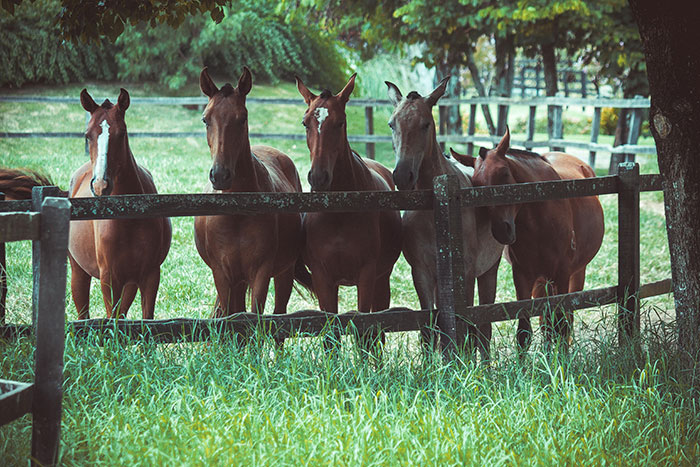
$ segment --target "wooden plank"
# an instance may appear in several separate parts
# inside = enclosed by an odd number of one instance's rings
[[[374,135],[373,114],[373,106],[365,106],[365,135]],[[366,156],[370,159],[375,159],[375,143],[369,141],[366,145]]]
[[[477,111],[477,106],[473,103],[470,107],[469,119],[467,132],[469,137],[473,137],[475,133],[475,127]],[[467,144],[467,154],[471,156],[474,152],[474,145],[472,141]]]
[[[662,176],[659,174],[645,174],[640,176],[640,190],[645,192],[650,191],[663,191],[662,182]]]
[[[0,213],[11,212],[20,212],[31,211],[31,200],[22,200],[20,201],[0,201]]]
[[[40,242],[35,240],[32,245],[33,288],[32,301],[32,323],[36,324],[38,308],[38,300],[39,280],[40,276],[39,271],[40,259],[41,251]],[[49,196],[56,197],[62,196],[60,189],[55,186],[36,186],[32,188],[31,210],[35,212],[41,211],[44,200]]]
[[[601,116],[602,107],[595,107],[591,130],[591,134],[590,143],[597,143],[598,141],[600,128]],[[595,169],[596,154],[596,150],[591,150],[589,153],[589,165]]]
[[[58,457],[62,404],[63,382],[63,360],[65,331],[65,299],[70,207],[68,200],[59,198],[47,198],[42,202],[41,213],[42,231],[39,243],[40,253],[36,330],[35,375],[33,411],[32,456],[40,465],[54,465]]]
[[[670,279],[665,279],[658,281],[654,282],[645,284],[640,286],[639,293],[639,298],[642,299],[665,294],[673,293],[672,280]]]
[[[6,251],[5,242],[0,233],[0,325],[5,325],[6,309],[7,286]],[[5,194],[0,191],[0,205],[5,199]],[[2,229],[3,222],[0,221],[0,229]]]
[[[618,329],[620,346],[638,335],[640,327],[639,298],[640,280],[640,247],[639,166],[633,163],[620,163],[619,167],[618,224]]]
[[[31,412],[32,408],[33,394],[33,384],[24,383],[2,379],[0,379],[0,426],[4,425],[26,414]]]
[[[530,150],[534,147],[533,144],[536,127],[536,114],[537,106],[530,106],[529,109],[528,125],[527,132],[527,139],[524,146],[527,150]]]
[[[40,219],[38,215],[31,213],[10,212],[8,213],[0,213],[0,242],[4,243],[25,240],[35,240],[39,238]]]

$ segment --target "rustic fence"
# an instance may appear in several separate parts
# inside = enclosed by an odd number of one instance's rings
[[[643,98],[630,99],[600,98],[591,99],[563,97],[508,98],[504,97],[473,97],[469,98],[444,98],[439,101],[440,107],[459,106],[469,112],[467,134],[438,134],[439,143],[448,142],[466,144],[468,153],[473,154],[475,143],[497,143],[505,129],[499,128],[496,135],[476,134],[477,108],[486,105],[497,105],[502,107],[527,106],[529,110],[525,139],[513,137],[510,143],[514,146],[522,146],[530,150],[537,148],[548,148],[552,150],[563,150],[570,148],[589,151],[589,165],[595,166],[596,153],[601,152],[626,155],[620,162],[634,162],[634,154],[657,154],[654,145],[637,145],[645,109],[649,109],[649,99]],[[375,134],[374,109],[378,107],[388,107],[392,105],[388,100],[351,99],[347,105],[363,107],[365,118],[365,135],[347,135],[350,143],[365,143],[365,156],[374,159],[376,152],[376,143],[391,143],[391,136]],[[630,121],[627,141],[623,145],[615,146],[599,143],[602,108],[629,109]],[[574,106],[594,108],[589,142],[564,139],[564,109]],[[134,97],[130,100],[134,104],[191,106],[203,107],[206,103],[206,97],[186,97],[178,98],[156,97]],[[0,132],[0,138],[84,138],[84,132]],[[33,102],[78,104],[78,98],[65,97],[0,96],[0,102]],[[163,138],[206,137],[203,131],[171,132],[129,131],[129,138],[152,137]],[[247,97],[247,104],[270,105],[287,105],[298,106],[301,113],[305,107],[301,99],[279,98],[261,98]],[[547,105],[548,135],[547,140],[535,140],[537,108]],[[305,134],[271,133],[254,132],[249,135],[251,139],[268,139],[305,140]],[[438,128],[446,128],[440,121]],[[439,112],[441,116],[447,113]]]
[[[575,310],[594,306],[618,303],[619,340],[623,343],[640,332],[639,299],[671,292],[670,279],[640,285],[639,192],[661,190],[660,175],[640,175],[638,164],[622,163],[619,174],[594,178],[460,189],[455,179],[449,176],[436,177],[433,190],[385,192],[265,193],[132,195],[71,199],[71,220],[218,215],[236,213],[393,210],[434,210],[437,230],[436,246],[439,276],[440,310],[413,310],[397,308],[370,314],[351,312],[334,315],[315,310],[305,310],[283,315],[263,315],[243,313],[220,319],[195,319],[183,318],[148,321],[95,319],[69,322],[70,331],[79,334],[94,331],[113,332],[115,328],[128,336],[148,338],[158,342],[191,341],[206,339],[214,329],[226,332],[248,332],[252,326],[261,326],[277,337],[293,336],[299,333],[318,334],[329,325],[338,325],[343,332],[362,332],[378,327],[387,332],[412,331],[435,325],[439,329],[443,351],[452,352],[456,339],[457,319],[476,324],[540,315],[554,309]],[[458,231],[461,224],[461,207],[520,203],[605,194],[618,194],[618,285],[603,288],[530,300],[474,306],[467,306],[464,290],[464,270],[460,267],[462,252]],[[0,201],[0,212],[34,210],[45,196],[55,196],[59,191],[54,187],[36,187],[33,201]],[[0,326],[0,335],[7,337],[31,332],[31,325],[15,325]],[[35,255],[35,281],[38,261]]]

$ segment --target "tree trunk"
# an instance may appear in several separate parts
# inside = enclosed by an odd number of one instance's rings
[[[555,48],[553,43],[543,43],[540,47],[543,61],[544,75],[546,96],[556,96],[558,91],[557,61]],[[561,111],[561,108],[549,105],[548,108],[548,139],[552,139],[561,135],[555,135],[553,122],[562,115],[556,115],[556,113]],[[552,150],[563,150],[563,148],[552,147]]]
[[[515,53],[514,38],[512,34],[508,34],[502,38],[497,37],[495,46],[496,56],[496,95],[503,97],[511,97],[514,78],[514,59]],[[498,105],[498,120],[496,132],[499,136],[504,134],[508,119],[509,107],[506,105]]]
[[[629,0],[644,46],[651,97],[650,126],[657,148],[659,169],[663,176],[665,207],[678,330],[678,342],[682,362],[688,369],[695,370],[700,356],[700,167],[697,159],[700,146],[700,50],[696,48],[700,41],[700,19],[696,9],[686,9],[686,2],[658,2],[654,0]],[[696,370],[692,372],[693,381],[697,382]]]
[[[467,67],[472,77],[473,84],[476,89],[479,96],[483,98],[487,96],[485,88],[482,81],[478,67],[475,62],[471,51],[466,52]],[[490,135],[496,135],[496,129],[488,105],[482,105],[481,107],[488,129]]]
[[[439,106],[439,116],[440,134],[462,134],[462,121],[459,106]],[[451,78],[448,83],[445,95],[448,98],[459,98],[461,95],[460,72],[459,66],[452,65],[446,62],[441,62],[437,68],[435,87],[445,77],[449,75]]]

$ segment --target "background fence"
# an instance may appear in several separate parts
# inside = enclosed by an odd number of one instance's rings
[[[588,151],[590,165],[594,167],[597,152],[623,155],[621,162],[634,162],[634,154],[656,154],[655,145],[637,145],[644,115],[650,103],[648,98],[625,99],[607,98],[539,97],[523,98],[486,97],[444,98],[439,101],[440,107],[459,106],[468,117],[467,134],[438,134],[438,141],[443,144],[447,142],[466,144],[468,153],[473,154],[475,144],[496,144],[506,129],[499,128],[496,135],[476,134],[477,110],[479,106],[490,105],[510,107],[519,106],[528,108],[528,119],[525,139],[511,138],[511,145],[534,149],[564,150],[571,148]],[[393,105],[387,100],[351,99],[347,105],[365,107],[365,134],[347,135],[350,143],[366,143],[365,154],[370,158],[375,158],[375,144],[381,142],[391,142],[391,135],[375,135],[374,109],[378,107],[389,107]],[[630,119],[628,137],[624,144],[617,146],[599,143],[602,108],[629,109]],[[590,137],[588,142],[564,138],[564,110],[570,107],[593,107]],[[204,106],[208,100],[204,97],[133,97],[130,102],[137,104],[190,106]],[[0,132],[0,138],[38,138],[69,137],[84,138],[84,132]],[[0,96],[0,102],[38,102],[79,104],[79,99],[67,97]],[[205,137],[205,131],[185,132],[130,132],[129,138],[149,137],[170,138]],[[536,119],[538,106],[547,106],[548,139],[535,140]],[[259,98],[247,97],[247,103],[304,106],[302,99],[278,98]],[[296,134],[272,133],[249,133],[251,139],[270,139],[305,140],[305,134],[301,132]],[[437,128],[446,128],[440,121]]]
[[[79,334],[91,331],[112,332],[116,329],[130,336],[147,338],[161,342],[205,340],[213,330],[249,332],[251,327],[260,326],[279,338],[302,333],[318,334],[330,325],[338,325],[342,332],[364,332],[377,326],[388,332],[417,330],[435,324],[440,332],[442,349],[448,353],[452,352],[457,338],[457,320],[478,324],[540,315],[556,309],[574,310],[617,302],[620,342],[626,342],[640,331],[639,299],[671,292],[670,279],[640,285],[639,192],[661,190],[661,177],[657,175],[640,175],[638,164],[623,163],[618,175],[576,180],[567,180],[461,189],[453,176],[436,177],[433,190],[419,190],[403,192],[248,193],[161,195],[129,195],[94,198],[71,198],[71,220],[175,216],[216,215],[238,213],[388,210],[434,210],[437,231],[436,251],[445,253],[438,256],[438,271],[448,271],[439,275],[441,309],[436,311],[426,310],[390,309],[384,312],[365,314],[354,312],[332,315],[316,310],[304,310],[285,315],[261,315],[245,312],[220,319],[174,319],[152,321],[96,319],[70,322],[71,331]],[[461,207],[520,203],[618,193],[618,284],[609,287],[537,299],[467,307],[463,276],[461,242],[458,229],[461,225]],[[46,196],[56,196],[57,187],[36,187],[31,201],[0,201],[0,212],[35,210]],[[31,333],[31,325],[5,325],[0,327],[0,334],[6,338]],[[38,278],[37,265],[41,259],[35,256],[35,282]]]

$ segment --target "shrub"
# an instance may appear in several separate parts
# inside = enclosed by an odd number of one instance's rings
[[[60,8],[60,3],[55,0],[39,0],[32,2],[23,2],[15,10],[15,14],[11,15],[0,8],[0,43],[4,44],[0,50],[0,85],[19,86],[27,82],[44,83],[57,83],[61,84],[88,79],[112,79],[116,76],[113,60],[114,46],[106,44],[101,46],[66,42],[59,40],[59,30],[53,19]]]
[[[614,135],[615,133],[619,117],[619,109],[607,107],[601,109],[600,134],[610,135]]]

